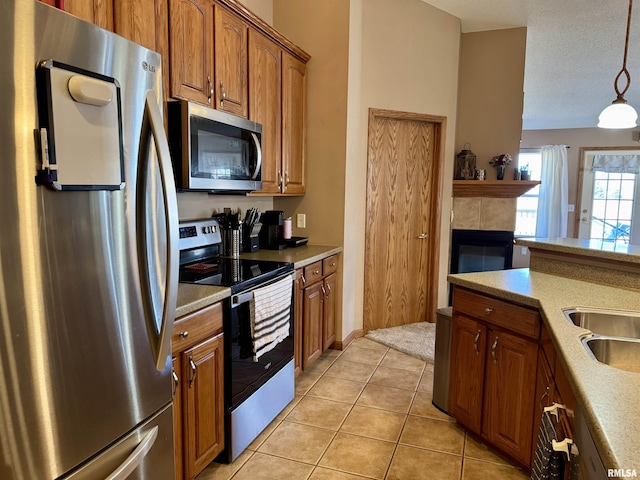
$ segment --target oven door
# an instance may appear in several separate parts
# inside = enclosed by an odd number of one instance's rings
[[[289,335],[270,351],[259,357],[258,361],[254,361],[252,343],[250,319],[250,303],[251,293],[233,295],[229,300],[230,305],[228,323],[225,327],[225,338],[228,355],[226,360],[230,366],[229,378],[230,384],[229,409],[233,410],[248,398],[293,359],[294,347],[293,302],[291,306],[289,322]]]

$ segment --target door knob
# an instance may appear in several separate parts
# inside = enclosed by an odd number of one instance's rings
[[[420,234],[417,238],[420,239],[427,239],[429,235],[425,233]]]

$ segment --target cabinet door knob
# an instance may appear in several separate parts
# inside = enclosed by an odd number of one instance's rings
[[[485,310],[485,314],[488,315],[492,313],[493,309],[488,307],[486,307]]]
[[[189,334],[189,332],[187,331],[183,331],[178,334],[178,337],[183,338],[187,338]]]

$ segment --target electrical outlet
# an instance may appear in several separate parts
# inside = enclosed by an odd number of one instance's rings
[[[568,211],[567,209],[568,213],[576,212],[575,211],[575,205],[573,204],[568,204]]]
[[[298,213],[297,216],[297,228],[306,228],[306,214],[300,213]]]

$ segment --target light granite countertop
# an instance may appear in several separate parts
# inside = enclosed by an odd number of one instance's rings
[[[601,458],[606,468],[640,469],[640,449],[637,442],[640,437],[640,374],[622,371],[598,362],[589,356],[579,338],[591,332],[571,324],[563,314],[563,309],[574,307],[586,307],[634,311],[640,311],[640,292],[611,287],[524,269],[514,269],[501,271],[449,275],[448,280],[454,284],[540,310],[578,402],[583,406],[586,421]]]
[[[309,244],[294,248],[287,248],[283,250],[270,250],[262,249],[254,253],[245,253],[241,254],[241,258],[245,258],[293,263],[295,269],[300,268],[332,255],[342,252],[342,247],[331,246],[307,245]]]
[[[240,258],[285,262],[294,264],[294,268],[301,268],[324,258],[341,252],[343,247],[310,245],[307,245],[295,248],[288,248],[281,251],[271,250],[263,250],[253,253],[242,253]],[[176,305],[176,319],[212,304],[223,300],[231,295],[231,288],[181,283],[178,287],[178,295]]]
[[[531,248],[535,248],[547,251],[568,254],[579,255],[601,259],[615,260],[622,261],[626,263],[640,264],[640,245],[634,245],[624,244],[587,239],[565,238],[517,238],[515,243]]]

